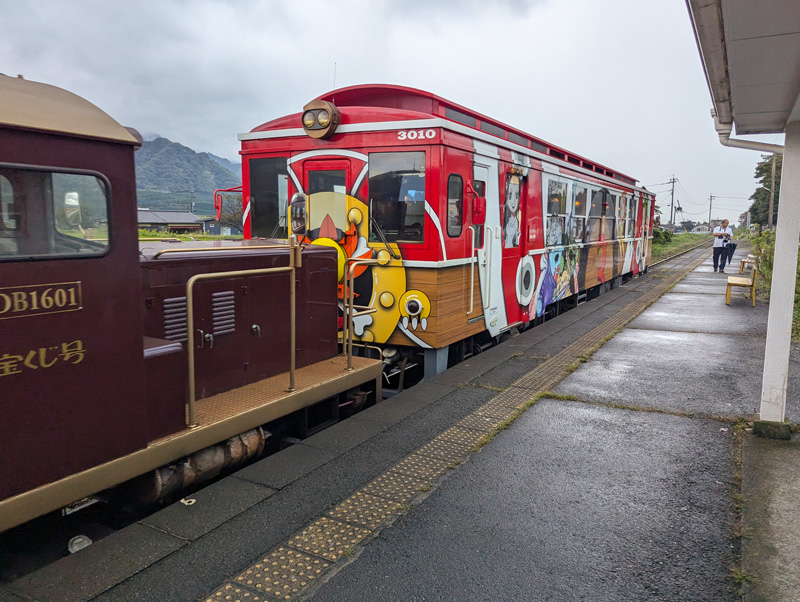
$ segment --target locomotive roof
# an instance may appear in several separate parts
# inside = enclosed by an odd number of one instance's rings
[[[103,111],[88,101],[66,90],[50,85],[26,80],[21,77],[16,78],[0,74],[0,124],[18,128],[38,130],[102,139],[136,145],[140,142],[125,128]]]
[[[418,112],[444,118],[499,137],[548,155],[632,185],[637,184],[635,179],[570,152],[520,130],[431,93],[410,87],[382,84],[364,84],[334,90],[322,95],[317,99],[328,101],[339,107],[379,107],[389,109]]]

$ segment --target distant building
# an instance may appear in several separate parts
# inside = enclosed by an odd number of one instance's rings
[[[205,233],[211,235],[231,236],[240,233],[232,231],[234,230],[228,225],[223,225],[214,218],[202,219],[202,221]]]
[[[193,213],[186,211],[152,210],[139,208],[137,211],[138,227],[142,229],[168,232],[178,234],[202,234],[204,230],[203,220]]]
[[[692,232],[695,233],[702,234],[706,234],[710,232],[709,226],[705,225],[701,225],[693,228]]]

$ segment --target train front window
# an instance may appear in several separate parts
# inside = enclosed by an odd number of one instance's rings
[[[344,170],[320,170],[309,172],[308,179],[308,187],[307,194],[310,195],[320,192],[329,192],[346,193],[346,175]]]
[[[109,188],[106,180],[98,174],[55,172],[46,169],[0,166],[0,260],[103,255],[109,246],[108,216]]]
[[[373,153],[369,155],[369,206],[370,214],[375,223],[370,226],[370,242],[380,242],[381,238],[374,225],[382,232],[388,242],[424,242],[425,206],[425,152],[391,152],[389,153]]]
[[[286,213],[288,202],[288,174],[286,157],[253,159],[249,161],[250,201],[251,237],[287,238],[288,232]]]

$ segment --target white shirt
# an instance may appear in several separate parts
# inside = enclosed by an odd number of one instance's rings
[[[720,226],[716,226],[713,231],[713,234],[715,234],[713,245],[713,247],[724,247],[726,242],[728,242],[733,233],[730,227],[723,228]],[[715,236],[718,234],[725,234],[728,236],[722,237]]]

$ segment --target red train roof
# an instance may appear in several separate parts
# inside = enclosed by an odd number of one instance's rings
[[[364,84],[337,89],[322,95],[317,98],[330,102],[339,107],[378,107],[397,111],[392,113],[372,111],[363,115],[348,115],[350,122],[371,121],[386,121],[402,118],[409,118],[408,112],[444,118],[499,137],[565,161],[635,186],[635,179],[604,166],[489,117],[431,93],[410,87],[384,84]],[[275,127],[277,120],[253,130],[258,131],[268,125]],[[292,125],[296,124],[299,116],[293,116]]]

